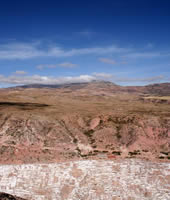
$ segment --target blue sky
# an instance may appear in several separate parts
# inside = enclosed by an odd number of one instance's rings
[[[143,85],[164,82],[170,82],[170,0],[145,0],[141,1],[133,0],[121,0],[117,1],[109,0],[64,1],[42,1],[18,1],[14,1],[1,1],[0,12],[0,87],[6,87],[11,85],[36,83],[55,84],[73,82],[83,82],[95,80],[109,80],[121,85]]]

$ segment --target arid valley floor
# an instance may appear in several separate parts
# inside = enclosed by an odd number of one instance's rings
[[[119,86],[109,82],[98,82],[70,84],[58,86],[53,86],[31,85],[27,86],[3,89],[0,89],[0,192],[4,192],[24,198],[28,200],[62,199],[77,200],[77,199],[88,200],[141,199],[157,199],[166,200],[170,199],[170,94],[170,83],[157,84],[138,87],[127,87]]]

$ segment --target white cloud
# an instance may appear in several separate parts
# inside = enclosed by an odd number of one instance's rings
[[[120,64],[128,64],[128,62],[126,61],[121,61]]]
[[[57,65],[59,65],[59,66],[67,68],[73,68],[77,66],[77,64],[74,64],[69,62],[65,62]]]
[[[59,47],[54,45],[43,48],[42,47],[41,43],[37,43],[39,42],[35,43],[15,43],[1,44],[0,47],[0,59],[27,59],[39,57],[65,57],[82,55],[93,54],[101,55],[103,54],[114,53],[129,52],[129,49],[124,48],[120,48],[113,45],[104,47],[81,48],[63,49]]]
[[[82,30],[84,31],[76,32],[76,34],[77,34],[84,37],[89,38],[90,38],[96,34],[95,32],[88,30]]]
[[[24,75],[28,73],[24,71],[23,71],[17,71],[13,74],[20,75]]]
[[[38,75],[28,76],[20,76],[14,75],[6,77],[7,76],[0,75],[0,83],[5,84],[23,85],[24,84],[57,84],[72,83],[89,82],[95,80],[107,80],[118,83],[124,82],[125,83],[140,83],[138,82],[145,83],[151,83],[164,81],[168,81],[170,80],[169,77],[165,77],[161,75],[160,76],[156,76],[143,78],[133,78],[119,77],[112,75],[114,74],[102,73],[94,73],[91,75],[86,75],[74,76],[56,77],[42,76]]]
[[[6,77],[2,75],[0,75],[0,83],[15,84],[61,84],[68,83],[85,82],[89,82],[93,80],[96,80],[96,78],[95,76],[87,75],[74,76],[58,77],[40,76],[39,75],[27,76],[14,76],[16,75]]]
[[[149,43],[145,46],[148,48],[153,48],[155,46],[151,43]]]
[[[35,67],[40,70],[44,69],[45,66],[43,65],[39,65]]]
[[[53,64],[43,64],[36,66],[37,69],[42,70],[45,68],[47,68],[52,69],[57,67],[57,65]]]
[[[112,59],[108,58],[99,58],[99,61],[104,63],[111,64],[116,64],[116,61]]]
[[[131,52],[133,53],[128,53],[128,54],[123,56],[123,57],[130,58],[151,58],[163,56],[168,56],[166,54],[162,54],[159,52],[141,52],[143,53]]]
[[[53,64],[42,64],[35,67],[40,70],[41,70],[45,68],[51,68],[51,69],[59,67],[68,68],[73,68],[77,66],[77,64],[75,64],[68,62],[63,62],[65,63]]]
[[[133,82],[145,82],[152,83],[161,81],[165,81],[169,79],[168,78],[163,76],[164,75],[161,75],[157,76],[148,77],[140,78],[132,78],[120,77],[116,77],[115,76],[114,81],[119,82],[125,82],[127,83],[130,82],[128,83]]]
[[[45,51],[44,53],[42,50],[38,49],[38,44],[36,43],[9,43],[11,44],[6,44],[0,45],[0,59],[24,59],[33,58],[37,57],[44,56]]]
[[[113,45],[102,47],[77,48],[69,48],[71,49],[62,48],[54,44],[50,44],[44,45],[44,43],[42,42],[33,42],[29,43],[17,42],[10,42],[12,43],[0,44],[0,59],[21,59],[28,59],[40,57],[67,57],[83,55],[87,55],[91,54],[105,56],[103,55],[114,54],[118,54],[122,57],[129,58],[151,58],[163,56],[169,56],[170,54],[168,54],[170,53],[149,51],[141,52],[136,49],[128,48],[123,48]],[[114,60],[106,58],[100,58],[101,60],[100,61],[105,63],[114,64]]]
[[[93,74],[96,78],[103,79],[109,79],[113,77],[113,74],[105,73],[93,73]]]
[[[55,47],[51,49],[50,48],[49,54],[50,56],[63,57],[76,56],[80,55],[95,54],[99,55],[111,53],[117,53],[129,51],[126,49],[120,48],[113,46],[109,46],[107,47],[99,47],[85,48],[73,49],[67,50],[63,50],[57,47]]]

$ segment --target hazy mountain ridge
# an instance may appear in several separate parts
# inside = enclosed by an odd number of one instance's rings
[[[22,88],[20,89],[33,88],[39,88],[44,89],[42,88],[61,89],[67,89],[65,88],[72,90],[79,90],[88,88],[89,89],[100,89],[104,88],[110,90],[110,92],[118,92],[139,93],[148,94],[159,95],[163,95],[167,96],[170,95],[170,84],[169,82],[165,83],[150,84],[145,86],[121,86],[111,82],[107,81],[91,81],[93,82],[78,83],[62,84],[54,85],[34,84],[19,86],[11,88],[9,89],[15,89]]]

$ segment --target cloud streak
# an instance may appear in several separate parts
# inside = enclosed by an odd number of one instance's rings
[[[0,83],[15,84],[15,85],[30,84],[59,84],[70,83],[85,82],[89,82],[96,79],[94,78],[96,77],[89,75],[85,75],[75,76],[57,77],[41,76],[37,75],[29,76],[14,76],[16,75],[6,77],[2,75],[0,75]]]
[[[37,69],[42,70],[46,68],[51,69],[58,68],[56,67],[69,68],[74,68],[78,66],[77,64],[74,64],[70,62],[62,62],[64,63],[54,64],[43,64],[36,66]]]
[[[53,45],[49,45],[43,46],[45,45],[41,42],[35,42],[27,43],[20,42],[16,42],[12,43],[0,44],[0,60],[4,59],[8,60],[19,59],[19,60],[30,59],[40,57],[57,57],[55,58],[67,57],[85,55],[106,55],[110,54],[114,55],[115,54],[119,54],[121,57],[134,59],[135,58],[151,58],[163,56],[169,56],[170,54],[170,53],[153,52],[149,51],[143,52],[139,52],[138,50],[130,48],[124,48],[113,45],[101,47],[78,48],[72,48],[68,49],[59,47],[54,44]],[[110,64],[114,64],[114,60],[107,58],[103,58],[103,57],[98,60]]]
[[[108,58],[99,58],[99,61],[107,64],[112,64],[112,65],[116,64],[116,61],[112,59]]]
[[[95,35],[97,33],[89,30],[82,30],[84,31],[76,32],[75,34],[89,39]]]
[[[86,75],[72,76],[58,77],[42,76],[38,75],[26,76],[25,75],[21,76],[14,75],[5,77],[7,76],[0,75],[0,83],[19,85],[28,84],[58,84],[73,83],[90,82],[94,80],[107,80],[118,83],[123,83],[121,82],[128,83],[137,83],[141,82],[146,83],[151,83],[163,81],[169,81],[170,79],[161,75],[160,76],[156,76],[143,78],[135,78],[119,77],[112,75],[114,74],[104,73],[94,73],[90,75],[84,74]]]
[[[100,47],[80,48],[64,49],[62,48],[54,45],[52,46],[48,46],[43,48],[41,44],[37,42],[34,43],[15,43],[1,44],[0,47],[0,59],[8,59],[6,60],[18,59],[22,60],[24,59],[28,59],[40,57],[67,57],[83,55],[94,54],[101,55],[111,53],[118,53],[129,52],[130,50],[131,49],[121,48],[113,45],[104,47]]]
[[[139,58],[151,58],[163,56],[168,56],[168,54],[162,54],[159,52],[143,52],[139,53],[137,52],[134,52],[130,53],[126,55],[125,55],[122,57],[129,58],[136,58],[134,59]]]
[[[136,78],[120,77],[114,77],[114,81],[119,82],[131,83],[140,82],[152,83],[156,82],[165,81],[169,79],[161,75],[158,76],[147,77],[141,78]]]
[[[15,72],[14,73],[14,74],[19,75],[24,75],[28,73],[24,71],[17,71]]]
[[[93,76],[100,79],[111,79],[113,76],[113,74],[105,73],[93,73]]]
[[[61,66],[59,67],[69,68],[73,68],[77,66],[77,64],[74,64],[69,62],[65,62],[57,65]]]
[[[11,59],[9,60],[16,59],[26,59],[33,58],[37,57],[44,56],[44,52],[41,50],[37,48],[37,43],[9,43],[11,44],[6,44],[0,45],[0,59]]]

